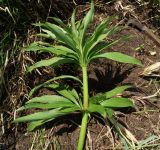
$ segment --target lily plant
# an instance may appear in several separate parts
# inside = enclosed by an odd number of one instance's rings
[[[111,46],[124,39],[123,37],[117,40],[111,41],[109,42],[107,38],[114,33],[120,30],[120,27],[116,26],[110,27],[110,24],[113,18],[114,17],[108,17],[101,22],[95,29],[92,34],[87,34],[87,30],[90,24],[93,20],[94,14],[94,4],[92,0],[91,2],[90,9],[82,20],[76,22],[76,10],[74,10],[71,19],[70,23],[67,25],[63,23],[60,19],[52,17],[55,23],[48,22],[35,24],[36,26],[40,26],[43,32],[38,35],[44,38],[48,38],[54,41],[53,43],[49,43],[41,41],[35,42],[26,48],[26,51],[41,52],[48,52],[54,55],[52,58],[46,60],[42,60],[34,64],[28,68],[29,72],[36,69],[41,67],[52,66],[59,66],[65,64],[77,64],[81,68],[82,74],[82,80],[78,77],[73,76],[69,75],[62,75],[51,79],[33,88],[29,94],[29,98],[30,100],[26,102],[24,106],[20,107],[17,111],[20,111],[28,109],[33,109],[43,110],[38,112],[17,118],[13,121],[17,123],[20,122],[29,122],[28,130],[31,131],[43,124],[53,120],[58,117],[66,115],[77,112],[82,113],[82,119],[81,123],[79,139],[78,143],[77,150],[82,150],[84,147],[85,140],[88,121],[90,116],[94,113],[98,114],[104,118],[108,118],[111,122],[114,115],[115,109],[119,108],[132,107],[134,106],[132,101],[126,98],[116,97],[117,94],[121,93],[127,89],[131,87],[127,85],[117,87],[110,91],[103,93],[99,93],[93,97],[89,97],[88,80],[88,73],[87,71],[90,63],[96,59],[103,58],[110,59],[114,61],[142,66],[140,61],[130,56],[123,54],[119,52],[106,52],[106,49],[110,48]],[[54,81],[65,79],[67,78],[73,79],[78,82],[81,87],[82,91],[78,93],[74,88],[67,85],[62,85]],[[38,97],[33,97],[33,93],[43,87],[46,87],[55,90],[59,95],[45,95]]]

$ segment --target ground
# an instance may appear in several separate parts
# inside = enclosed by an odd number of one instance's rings
[[[134,85],[132,89],[124,92],[121,96],[130,98],[135,103],[135,109],[131,110],[130,109],[120,110],[115,114],[116,119],[124,124],[128,130],[132,135],[139,141],[143,140],[153,135],[160,136],[160,104],[158,91],[160,87],[158,76],[151,76],[141,75],[146,67],[159,61],[160,56],[159,49],[155,42],[143,33],[132,27],[123,25],[124,27],[120,32],[111,36],[109,40],[113,40],[125,35],[130,35],[133,37],[124,42],[120,42],[107,51],[118,51],[133,56],[142,61],[144,67],[139,67],[131,65],[122,64],[102,59],[92,63],[89,67],[89,82],[90,96],[100,92],[102,92],[110,90],[117,86],[128,84]],[[81,116],[70,115],[54,121],[45,126],[46,130],[42,129],[31,133],[26,132],[26,124],[18,124],[20,125],[10,124],[10,125],[2,136],[0,142],[0,149],[13,150],[11,149],[21,150],[25,150],[29,149],[34,150],[42,149],[51,150],[75,150],[76,148],[79,132],[80,120]],[[117,134],[114,130],[114,127],[109,125],[106,120],[99,119],[98,116],[94,116],[89,119],[86,144],[86,150],[122,149],[124,149]],[[132,12],[124,11],[122,10],[116,11],[115,5],[102,2],[106,8],[104,8],[100,5],[95,6],[97,9],[95,17],[95,24],[108,15],[112,15],[115,11],[118,16],[114,21],[112,25],[116,25],[124,18],[133,16],[138,17],[139,20],[143,21],[146,16],[148,17],[146,12],[140,12],[139,8]],[[44,78],[39,75],[32,77],[37,80],[26,81],[31,88],[36,84],[42,82],[52,76],[60,73],[66,71],[66,72],[71,71],[71,72],[81,76],[79,70],[75,72],[73,71],[74,67],[65,66],[52,72],[49,70]],[[43,89],[37,94],[41,95],[53,92],[47,89]],[[150,21],[147,25],[148,28],[155,30],[156,26]],[[160,149],[160,145],[159,147],[152,146],[145,149]],[[124,5],[126,6],[130,5],[129,1],[125,1]],[[89,5],[82,5],[82,10]],[[131,6],[137,8],[137,4]],[[81,16],[81,10],[78,15]],[[153,95],[156,93],[157,91],[157,95]],[[159,143],[160,141],[155,141]]]

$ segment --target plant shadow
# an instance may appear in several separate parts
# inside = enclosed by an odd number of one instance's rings
[[[54,126],[56,127],[54,134],[60,136],[61,136],[66,133],[67,134],[71,133],[77,129],[77,128],[81,123],[82,114],[81,113],[77,113],[75,114],[71,114],[56,118],[56,119],[50,122],[45,125],[46,129],[49,129]]]
[[[100,67],[102,66],[92,68],[89,74],[89,87],[90,95],[94,95],[96,93],[101,93],[106,92],[113,89],[119,85],[128,77],[130,73],[134,70],[135,66],[132,66],[124,64],[119,64],[113,63],[115,64],[110,64],[104,65],[107,67]],[[128,84],[130,84],[129,82]]]

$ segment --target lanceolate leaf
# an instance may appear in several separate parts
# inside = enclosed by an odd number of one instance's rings
[[[25,116],[15,119],[14,123],[15,122],[19,122],[32,121],[45,120],[58,117],[59,116],[63,115],[64,114],[60,112],[60,108],[56,109],[50,110],[49,111],[39,112],[29,115]]]
[[[90,52],[88,56],[89,59],[92,59],[92,57],[97,55],[102,51],[106,49],[110,48],[114,45],[121,41],[124,41],[129,39],[131,37],[129,36],[124,36],[116,40],[114,40],[110,42],[108,42],[104,41],[100,42],[93,47]]]
[[[74,10],[71,17],[71,23],[72,33],[76,39],[77,37],[78,39],[78,35],[75,21],[76,10]],[[77,44],[78,44],[78,43],[77,42]]]
[[[52,19],[60,25],[67,33],[71,34],[71,31],[69,27],[65,25],[61,19],[54,17],[48,17]]]
[[[30,124],[29,122],[28,128],[27,126],[28,131],[33,131],[35,128],[40,126],[46,123],[55,119],[56,118],[51,118],[53,119],[44,120],[32,121]]]
[[[113,118],[113,116],[114,112],[112,108],[105,108],[106,112],[108,118]]]
[[[33,121],[29,124],[28,129],[30,131],[34,130],[35,128],[42,125],[47,122],[54,120],[56,118],[50,118],[52,119],[43,120]],[[73,108],[68,108],[61,111],[64,111],[66,113],[63,115],[66,115],[73,112],[77,111],[78,109],[75,108],[77,107]]]
[[[80,40],[80,44],[83,44],[84,36],[87,29],[89,25],[93,18],[94,14],[94,5],[93,0],[91,2],[91,7],[89,11],[84,18],[81,24],[79,29],[79,33],[80,35],[79,36]]]
[[[63,108],[69,107],[73,107],[75,104],[68,102],[70,101],[64,101],[62,104],[62,101],[55,101],[55,103],[35,103],[37,102],[31,103],[27,103],[23,106],[18,109],[17,111],[22,111],[22,110],[35,108],[42,109],[51,109],[64,107]]]
[[[91,37],[88,42],[87,41],[84,47],[84,53],[88,52],[88,54],[90,50],[96,45],[98,45],[96,44],[108,35],[106,33],[105,36],[102,37],[104,30],[105,28],[106,30],[106,27],[111,20],[111,17],[108,18],[103,21],[103,22],[98,25]]]
[[[127,89],[131,87],[132,86],[126,85],[118,87],[117,87],[110,91],[103,93],[99,93],[92,97],[90,97],[90,101],[95,102],[93,103],[97,103],[105,101],[108,99],[114,97],[112,96],[116,96],[116,95],[121,93]]]
[[[78,81],[82,86],[82,83],[80,79],[76,77],[69,75],[64,75],[56,77],[55,77],[39,85],[35,87],[30,91],[29,96],[30,97],[38,90],[41,88],[46,86],[47,88],[48,86],[51,82],[62,79],[67,79],[65,78],[76,80],[74,81]],[[53,87],[56,88],[60,86],[60,85],[56,83],[53,84],[53,82],[52,85],[52,89]]]
[[[56,38],[55,34],[53,34],[50,30],[42,29],[42,31],[46,33],[50,38],[51,39],[55,40]],[[41,36],[40,33],[39,36]],[[43,35],[42,36],[43,38]]]
[[[123,63],[135,64],[136,65],[143,66],[141,62],[135,58],[121,53],[119,52],[107,52],[109,53],[105,53],[94,56],[93,58],[105,58],[109,59]]]
[[[35,51],[47,52],[52,53],[58,55],[66,54],[64,51],[56,49],[56,47],[47,47],[35,45],[31,46],[31,45],[25,49],[27,50],[25,51],[33,51],[37,52]]]
[[[82,86],[82,81],[77,77],[69,75],[63,75],[61,76],[55,77],[45,82],[44,84],[47,83],[49,83],[53,81],[63,79],[68,79],[66,78],[71,79],[72,79],[79,82],[79,84],[80,82]]]
[[[75,60],[67,58],[59,57],[53,57],[53,58],[45,60],[40,61],[36,63],[28,68],[28,72],[32,72],[31,71],[40,67],[48,66],[52,65],[55,66],[67,63],[70,63],[74,61]]]
[[[129,107],[133,107],[133,102],[130,100],[126,98],[109,98],[111,99],[107,99],[101,102],[100,104],[105,107],[114,108],[118,108]]]
[[[123,86],[117,87],[112,90],[105,93],[107,99],[112,97],[116,95],[121,93],[127,89],[132,87],[133,86],[125,85]]]
[[[106,100],[106,94],[104,93],[99,93],[94,96],[89,98],[90,101],[92,101],[92,103],[99,104],[101,101]]]
[[[68,48],[64,46],[59,45],[55,46],[50,45],[48,46],[49,45],[45,46],[41,45],[38,43],[34,43],[32,44],[25,49],[25,51],[35,51],[48,52],[54,54],[58,55],[57,56],[61,55],[59,56],[64,56],[68,57],[69,56],[74,59],[77,60],[78,60],[78,57],[76,52],[71,49]]]
[[[38,121],[32,121],[28,126],[28,131],[32,131],[37,127],[43,125],[45,123],[44,120],[40,120]]]
[[[21,122],[32,121],[36,121],[45,120],[43,121],[47,120],[52,119],[52,120],[60,116],[65,115],[69,113],[75,112],[76,111],[81,109],[78,107],[73,107],[71,108],[62,109],[60,108],[51,110],[42,112],[39,112],[25,116],[15,119],[14,122]]]
[[[55,85],[52,86],[52,84],[48,85],[47,87],[55,89],[59,94],[65,97],[70,100],[75,104],[78,106],[79,106],[79,102],[78,104],[79,99],[75,99],[77,98],[75,97],[73,92],[72,94],[72,91],[67,88],[66,89],[64,85],[64,87],[60,86],[59,87],[55,87]]]
[[[108,35],[107,36],[107,37],[119,31],[120,31],[121,27],[119,26],[114,26],[110,28],[107,28],[104,30],[104,34]]]
[[[61,103],[59,102],[64,103],[62,102],[66,103],[65,102],[72,104],[72,102],[68,99],[64,97],[56,95],[43,95],[45,96],[37,97],[33,98],[26,103],[30,103],[36,102],[43,103],[48,103],[52,104]]]
[[[88,111],[92,113],[94,112],[98,113],[105,118],[107,114],[106,115],[106,110],[105,109],[102,105],[91,103],[89,105]]]
[[[61,96],[55,95],[43,95],[45,96],[37,97],[36,97],[28,101],[25,105],[25,106],[22,107],[17,110],[18,111],[25,110],[23,109],[36,108],[46,109],[57,108],[61,107],[63,108],[68,107],[72,107],[76,104],[72,103],[72,100],[70,100]]]
[[[80,98],[77,92],[73,87],[71,90],[70,90],[72,95],[78,100],[80,99]]]
[[[54,24],[52,24],[48,22],[46,22],[43,26],[50,30],[54,33],[56,37],[59,41],[63,42],[72,48],[75,49],[75,44],[73,40],[63,31],[63,29],[58,26]]]

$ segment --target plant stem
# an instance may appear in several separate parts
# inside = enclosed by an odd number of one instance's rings
[[[88,97],[89,99],[88,94],[88,78],[87,71],[87,67],[82,67],[83,79],[83,109],[86,110],[88,109]]]
[[[83,115],[81,126],[80,130],[80,134],[78,144],[77,150],[83,150],[84,144],[85,142],[86,132],[88,120],[88,114],[86,111]]]
[[[87,71],[87,67],[82,67],[83,79],[83,108],[85,112],[84,111],[81,124],[80,133],[79,140],[77,150],[83,150],[85,140],[86,134],[87,125],[88,121],[88,112],[85,110],[87,110],[89,105],[88,98],[89,98],[88,93],[88,78]]]

